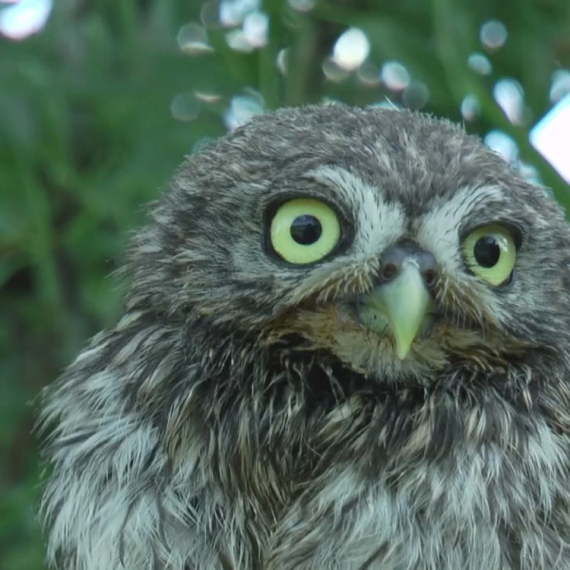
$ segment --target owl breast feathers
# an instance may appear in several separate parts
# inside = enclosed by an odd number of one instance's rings
[[[185,161],[152,212],[152,220],[131,243],[127,273],[129,284],[124,315],[115,327],[97,334],[45,397],[42,425],[49,432],[44,452],[53,469],[43,498],[43,516],[49,534],[48,557],[63,570],[482,570],[570,569],[570,295],[570,235],[562,211],[543,188],[527,183],[499,157],[455,125],[412,112],[331,105],[283,110],[256,118]]]

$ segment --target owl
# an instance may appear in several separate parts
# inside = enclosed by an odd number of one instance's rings
[[[41,422],[47,433],[43,450],[51,472],[41,503],[50,563],[64,570],[570,570],[570,233],[562,211],[544,188],[529,183],[492,151],[454,124],[411,111],[328,105],[283,110],[257,117],[186,160],[152,210],[151,220],[131,242],[125,274],[129,284],[123,314],[116,326],[95,336],[44,398]]]

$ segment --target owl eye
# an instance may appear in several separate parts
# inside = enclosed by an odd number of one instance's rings
[[[340,226],[337,215],[327,204],[315,199],[300,199],[291,200],[281,205],[276,212],[271,222],[270,231],[271,244],[275,252],[286,261],[293,264],[306,264],[316,262],[324,257],[333,250],[340,238]]]
[[[482,278],[492,285],[498,286],[508,282],[513,270],[516,259],[516,245],[512,233],[506,228],[497,224],[493,224],[476,229],[470,233],[465,240],[463,248],[467,263],[474,274]]]

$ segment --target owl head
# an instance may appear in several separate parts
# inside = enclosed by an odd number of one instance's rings
[[[250,338],[267,349],[285,342],[298,351],[326,355],[357,374],[382,382],[396,382],[412,378],[426,382],[457,362],[491,370],[537,353],[560,357],[568,343],[570,327],[570,238],[562,211],[544,189],[526,181],[500,157],[456,125],[413,112],[382,109],[357,109],[334,105],[288,109],[257,117],[185,162],[154,211],[154,222],[136,240],[132,253],[133,284],[128,299],[129,309],[149,308],[189,323],[202,322],[221,339],[230,334]]]

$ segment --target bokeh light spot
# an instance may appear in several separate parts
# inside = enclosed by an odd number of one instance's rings
[[[340,83],[348,77],[350,72],[346,69],[340,66],[330,57],[324,60],[322,65],[322,69],[325,76],[327,80],[336,83]]]
[[[475,52],[469,55],[468,64],[471,69],[478,73],[482,75],[486,75],[490,74],[492,70],[492,66],[488,58],[484,55],[478,52]]]
[[[269,27],[269,19],[267,15],[261,12],[255,11],[246,15],[243,21],[243,33],[247,42],[249,43],[252,48],[256,49],[264,47],[267,43]]]
[[[552,74],[552,82],[549,96],[552,103],[554,103],[560,100],[565,96],[570,94],[570,71],[565,69],[559,69]]]
[[[212,46],[208,44],[208,39],[206,29],[201,25],[195,22],[191,22],[181,27],[177,36],[178,45],[183,53],[190,55],[199,55],[213,51]]]
[[[250,93],[243,95],[237,95],[232,98],[229,108],[224,113],[224,122],[227,128],[232,130],[244,124],[254,116],[264,113],[264,104],[262,96],[253,90],[248,90]]]
[[[430,95],[428,87],[424,82],[414,81],[403,91],[402,97],[402,101],[405,106],[409,108],[418,110],[424,107],[429,100]]]
[[[256,49],[262,48],[267,44],[269,28],[269,19],[267,15],[262,12],[254,11],[245,15],[242,22],[242,27],[229,31],[226,35],[226,41],[229,47],[237,51],[248,53]]]
[[[507,30],[504,24],[498,20],[489,20],[483,24],[480,30],[480,42],[486,47],[491,50],[496,50],[501,48],[506,42],[508,34]]]
[[[301,12],[308,12],[314,8],[315,2],[314,0],[288,0],[289,5],[295,10]]]
[[[230,48],[236,51],[247,53],[252,52],[254,48],[249,42],[244,34],[242,29],[236,29],[229,31],[226,35],[226,42]]]
[[[357,71],[357,76],[360,82],[364,85],[370,87],[376,86],[380,83],[380,79],[378,67],[370,61],[365,61],[362,66],[359,67]]]
[[[472,94],[467,94],[464,98],[461,104],[460,110],[463,117],[466,121],[473,121],[477,119],[480,113],[480,104],[478,99],[476,95]]]
[[[516,143],[509,135],[500,130],[490,130],[484,138],[484,143],[493,150],[503,157],[503,159],[510,163],[514,163],[518,159],[519,153],[518,145]]]
[[[243,21],[246,15],[251,12],[259,9],[261,4],[261,0],[223,0],[219,6],[219,19],[222,25],[229,27],[239,26]]]
[[[542,182],[540,175],[536,167],[526,162],[519,160],[516,166],[520,174],[530,183],[539,185],[543,183]]]
[[[186,122],[194,120],[198,117],[200,110],[200,103],[192,92],[185,92],[175,96],[171,103],[171,112],[173,117],[178,120]]]
[[[383,64],[381,71],[381,81],[391,90],[396,91],[400,91],[404,89],[409,85],[411,80],[410,75],[404,65],[396,61],[390,61]]]
[[[0,9],[0,33],[6,37],[13,40],[22,40],[40,31],[46,24],[53,6],[53,0],[20,0],[20,1],[4,8]]]
[[[495,99],[511,123],[518,125],[523,124],[525,116],[524,101],[524,91],[520,83],[514,79],[510,78],[504,78],[496,83],[493,90],[493,94]]]
[[[552,165],[559,173],[566,182],[570,184],[570,95],[567,95],[554,106],[535,126],[531,131],[530,136],[530,142]]]
[[[370,44],[366,35],[360,28],[348,28],[337,40],[333,49],[332,61],[340,67],[348,71],[354,71],[360,67],[370,52]]]
[[[276,65],[279,72],[283,75],[287,75],[288,65],[289,52],[288,47],[279,51],[276,60]]]
[[[213,104],[219,102],[221,99],[221,95],[213,91],[198,90],[194,90],[194,95],[196,99],[204,103],[209,104]]]
[[[200,18],[204,26],[210,29],[217,29],[225,27],[220,18],[221,14],[220,15],[221,9],[218,0],[209,0],[203,3],[200,13]]]

